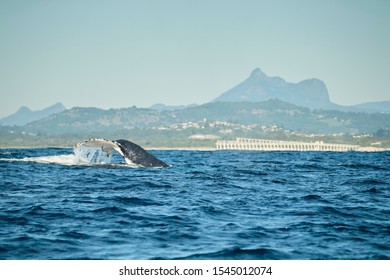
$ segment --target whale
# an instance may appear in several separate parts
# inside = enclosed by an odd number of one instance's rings
[[[107,156],[111,156],[115,151],[119,153],[124,159],[127,164],[142,167],[158,167],[165,168],[171,166],[157,158],[148,152],[140,146],[128,140],[122,139],[115,140],[111,140],[100,138],[92,138],[85,141],[76,144],[75,147],[78,148],[82,146],[89,147],[96,147],[101,149]]]

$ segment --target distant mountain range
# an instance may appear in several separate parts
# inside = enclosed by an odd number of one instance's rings
[[[25,106],[22,106],[18,111],[11,115],[7,117],[0,119],[0,124],[2,125],[13,126],[13,125],[22,126],[28,123],[42,119],[47,117],[53,114],[61,112],[67,109],[60,103],[56,103],[56,104],[41,110],[32,111],[31,109]]]
[[[224,120],[228,119],[248,123],[247,118],[254,118],[250,114],[243,119],[243,115],[238,117],[243,110],[252,108],[253,112],[261,110],[259,103],[265,102],[266,110],[275,110],[264,114],[256,113],[255,116],[262,115],[258,122],[281,123],[281,117],[280,112],[285,112],[287,104],[302,107],[294,110],[303,110],[307,108],[311,110],[329,110],[349,112],[380,113],[390,113],[390,101],[365,103],[353,106],[342,106],[331,102],[325,83],[318,79],[309,79],[296,83],[290,83],[279,77],[270,77],[256,67],[247,79],[220,95],[209,103],[202,105],[170,106],[162,104],[156,104],[148,108],[139,109],[134,106],[130,108],[105,110],[94,108],[74,108],[67,110],[60,102],[42,110],[34,111],[26,107],[22,107],[15,113],[0,120],[0,125],[7,126],[23,126],[33,122],[35,127],[42,127],[44,123],[61,122],[62,128],[69,127],[83,126],[82,122],[83,116],[77,113],[83,111],[90,117],[88,123],[91,127],[102,127],[108,125],[119,127],[124,126],[129,127],[133,126],[144,127],[150,124],[171,123],[179,120],[178,116],[187,116],[179,121],[193,120],[201,118],[210,118]],[[232,109],[240,108],[241,111],[236,112]],[[235,107],[229,103],[238,103]],[[220,114],[216,114],[213,110],[217,110]],[[134,115],[127,115],[130,111]],[[270,100],[274,102],[266,103]],[[219,103],[215,106],[211,105]]]
[[[316,109],[339,110],[343,111],[390,112],[390,101],[365,103],[353,106],[344,106],[333,103],[330,99],[327,88],[324,82],[318,79],[307,79],[295,84],[287,82],[282,77],[270,77],[260,70],[260,68],[255,68],[248,78],[239,84],[227,91],[223,93],[211,102],[223,101],[224,102],[260,102],[275,98],[284,101],[300,106],[307,107],[311,109]]]

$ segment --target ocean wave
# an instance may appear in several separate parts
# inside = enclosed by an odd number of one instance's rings
[[[164,204],[157,202],[150,199],[144,199],[136,197],[115,197],[113,200],[127,206],[149,206],[153,205],[157,206],[162,205]]]
[[[208,259],[227,260],[257,260],[266,259],[270,260],[279,259],[289,259],[292,257],[287,253],[280,250],[265,248],[260,248],[248,249],[237,247],[230,247],[232,248],[227,248],[219,251],[199,254],[190,255],[180,259],[193,260],[204,260]]]
[[[350,169],[367,170],[386,170],[384,171],[390,170],[389,167],[388,167],[384,165],[380,165],[363,163],[343,163],[337,165],[341,167],[346,167]]]
[[[123,213],[127,212],[127,210],[123,208],[115,206],[106,206],[108,207],[103,207],[97,208],[91,211],[94,213],[113,213],[111,214]]]

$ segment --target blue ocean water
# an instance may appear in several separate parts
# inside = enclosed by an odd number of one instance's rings
[[[120,163],[120,158],[114,158],[112,164],[83,165],[75,164],[72,149],[0,149],[0,259],[390,259],[390,152],[368,153],[211,151],[151,151],[154,155],[170,164],[172,168],[129,168]]]

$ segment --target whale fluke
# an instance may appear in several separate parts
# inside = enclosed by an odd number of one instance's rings
[[[81,146],[92,147],[96,147],[100,148],[109,156],[116,150],[125,160],[127,164],[135,165],[143,167],[169,167],[169,165],[153,156],[153,155],[149,153],[140,146],[130,141],[122,139],[116,140],[109,140],[101,138],[94,138],[78,143],[75,147],[77,148]]]

